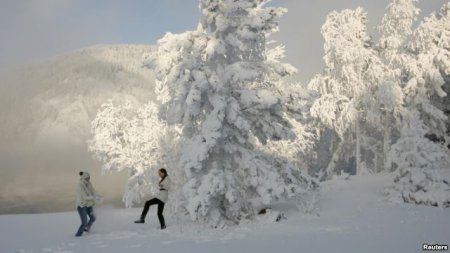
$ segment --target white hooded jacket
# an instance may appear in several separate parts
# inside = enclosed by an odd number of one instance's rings
[[[90,177],[90,176],[88,172],[83,172],[83,175],[80,176],[80,181],[77,190],[77,200],[76,205],[80,207],[90,207],[94,206],[96,202],[96,198],[100,197],[95,190],[89,180],[86,179]]]

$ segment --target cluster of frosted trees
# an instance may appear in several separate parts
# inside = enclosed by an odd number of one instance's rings
[[[93,138],[89,142],[89,148],[104,164],[104,172],[127,170],[130,175],[123,199],[128,207],[140,202],[156,191],[156,171],[161,167],[167,167],[173,182],[170,205],[180,213],[188,213],[193,220],[205,221],[216,227],[238,222],[277,201],[289,199],[294,200],[305,210],[312,211],[317,183],[309,174],[325,179],[343,171],[358,173],[376,173],[382,171],[396,171],[392,194],[402,197],[404,201],[444,206],[449,204],[448,183],[439,177],[439,170],[448,164],[446,124],[447,118],[442,110],[445,101],[435,105],[430,98],[434,96],[445,97],[444,85],[450,73],[450,57],[449,4],[423,21],[417,28],[412,29],[418,13],[413,0],[395,0],[389,6],[380,26],[381,37],[378,42],[373,42],[367,31],[366,14],[362,9],[331,12],[322,28],[322,33],[325,39],[325,70],[311,81],[307,87],[297,84],[286,83],[283,79],[296,71],[293,66],[280,62],[285,55],[284,48],[267,40],[271,33],[278,30],[277,20],[287,11],[283,8],[267,7],[268,0],[200,0],[201,19],[197,30],[178,34],[166,34],[158,43],[158,50],[145,58],[145,65],[155,70],[157,82],[155,89],[159,99],[137,108],[129,104],[115,105],[110,102],[103,105],[92,125]],[[442,142],[434,142],[425,136],[433,136]],[[441,192],[431,198],[426,192]]]
[[[381,171],[395,171],[394,185],[391,194],[407,202],[419,203],[442,206],[450,206],[449,183],[439,175],[441,169],[448,169],[449,163],[447,146],[449,141],[446,129],[447,117],[443,111],[445,103],[436,103],[439,99],[447,96],[443,88],[449,85],[450,67],[450,3],[444,5],[439,12],[432,14],[421,21],[417,28],[413,28],[419,11],[415,6],[415,0],[394,0],[388,7],[379,27],[380,37],[379,41],[373,41],[367,31],[366,14],[361,8],[330,13],[321,30],[325,41],[325,58],[326,67],[322,74],[316,76],[309,84],[309,88],[316,91],[320,97],[314,101],[311,112],[327,129],[331,129],[334,134],[328,137],[332,147],[327,165],[321,168],[328,177],[343,171],[354,173],[377,173]]]

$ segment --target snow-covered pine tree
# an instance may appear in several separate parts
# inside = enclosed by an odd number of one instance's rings
[[[441,47],[439,54],[436,58],[436,62],[439,67],[439,70],[442,76],[445,83],[442,87],[447,96],[443,97],[439,97],[437,94],[431,97],[432,104],[444,112],[447,117],[446,126],[447,133],[446,137],[450,139],[450,96],[448,95],[450,92],[450,43],[450,28],[449,21],[450,3],[446,3],[441,9],[440,12],[434,15],[430,20],[440,20],[437,22],[430,22],[434,27],[433,29],[435,34],[434,36],[436,39],[436,32],[443,28],[440,41],[436,43]],[[450,149],[450,145],[447,138],[447,145]]]
[[[424,136],[431,133],[441,137],[445,131],[443,127],[444,115],[439,109],[433,106],[430,97],[441,97],[446,95],[441,88],[443,82],[441,76],[445,76],[445,64],[439,66],[437,59],[442,59],[446,48],[439,41],[445,30],[446,21],[448,26],[449,20],[445,21],[438,21],[445,15],[437,15],[433,14],[431,18],[427,18],[415,31],[413,25],[420,10],[415,5],[416,0],[394,0],[389,6],[380,26],[381,36],[378,46],[381,55],[390,69],[396,83],[392,87],[401,86],[405,102],[403,109],[398,110],[397,115],[389,113],[385,115],[398,120],[394,121],[386,120],[385,130],[389,125],[390,131],[395,131],[397,136],[389,139],[395,143],[389,152],[386,167],[390,166],[390,161],[392,161],[396,170],[394,177],[394,185],[388,189],[392,198],[411,203],[441,206],[450,206],[449,183],[441,177],[440,171],[449,166],[449,156],[444,147],[438,143],[434,143]],[[386,131],[385,133],[385,155],[386,153]]]
[[[420,204],[444,207],[450,207],[450,183],[448,179],[443,178],[441,172],[448,169],[450,165],[450,161],[448,151],[445,147],[438,143],[433,142],[425,137],[427,130],[416,110],[411,112],[405,112],[403,116],[403,126],[400,137],[392,147],[390,155],[393,162],[397,167],[394,178],[394,185],[387,189],[391,199],[398,201],[403,201],[409,203]]]
[[[444,79],[448,77],[450,68],[450,27],[449,10],[450,4],[446,4],[439,13],[426,18],[412,34],[410,39],[404,46],[404,54],[398,53],[397,58],[402,59],[401,74],[400,80],[404,88],[407,112],[402,121],[403,125],[400,138],[392,148],[391,159],[398,168],[394,180],[395,184],[391,189],[392,197],[399,197],[406,202],[446,207],[450,206],[450,190],[449,181],[441,177],[441,171],[449,167],[449,153],[440,143],[435,143],[424,137],[428,134],[432,134],[448,142],[445,123],[446,117],[441,109],[433,104],[432,98],[445,97],[446,93],[442,89]]]
[[[262,148],[268,148],[271,152],[275,153],[281,150],[283,151],[283,156],[295,163],[297,167],[305,167],[312,162],[311,159],[318,159],[314,155],[314,150],[313,150],[317,135],[315,126],[312,121],[309,110],[310,109],[315,98],[315,92],[307,89],[300,83],[286,83],[282,82],[282,89],[279,89],[281,96],[283,106],[289,122],[296,136],[296,140],[281,140],[271,141]]]
[[[450,4],[446,3],[438,14],[434,13],[423,21],[417,29],[413,30],[413,24],[420,10],[415,5],[416,0],[395,0],[389,5],[380,27],[382,34],[378,48],[387,63],[399,85],[404,89],[406,106],[421,112],[421,116],[429,130],[429,135],[434,135],[434,138],[444,140],[448,143],[448,138],[446,134],[446,117],[442,110],[446,108],[442,102],[445,100],[446,94],[442,87],[449,75],[450,63],[449,51],[450,29],[448,10]]]
[[[147,199],[149,195],[154,195],[159,188],[154,183],[158,181],[157,174],[158,169],[162,167],[171,167],[176,161],[176,146],[177,132],[158,120],[158,107],[151,102],[139,107],[130,103],[115,105],[110,101],[102,105],[95,118],[92,123],[91,130],[93,137],[88,142],[90,152],[103,163],[102,172],[106,173],[119,172],[125,170],[128,172],[128,180],[123,199],[124,203],[128,207]]]
[[[278,155],[273,157],[273,166],[287,179],[294,181],[302,182],[301,187],[296,190],[297,193],[294,199],[299,209],[306,213],[312,213],[316,211],[319,191],[319,185],[316,179],[309,175],[320,176],[316,173],[315,166],[318,158],[315,148],[315,144],[317,141],[317,127],[314,120],[310,115],[310,109],[313,102],[316,97],[316,93],[308,89],[300,83],[286,83],[280,80],[279,85],[279,92],[281,95],[282,103],[288,120],[296,136],[296,140],[276,140],[268,141],[267,145],[258,145],[257,147],[262,151]],[[272,50],[268,50],[268,59],[273,56]]]
[[[310,115],[310,109],[317,95],[313,90],[308,90],[306,86],[298,82],[287,82],[281,79],[274,79],[273,83],[281,96],[281,102],[288,120],[296,136],[296,140],[282,140],[270,141],[269,145],[260,146],[263,148],[268,148],[271,152],[276,153],[283,149],[283,157],[288,158],[290,161],[295,163],[297,167],[301,167],[305,168],[310,159],[317,159],[313,155],[313,147],[316,140],[316,128],[312,122],[314,120]],[[281,44],[273,48],[268,48],[272,42],[267,42],[268,46],[266,54],[267,61],[277,62],[281,60],[285,57],[285,49]]]
[[[322,34],[325,40],[324,48],[325,52],[324,58],[326,66],[324,73],[316,76],[309,84],[309,88],[318,92],[320,96],[314,103],[311,109],[312,116],[316,117],[327,127],[334,130],[337,136],[334,142],[331,160],[328,165],[326,171],[328,178],[338,171],[338,162],[355,158],[357,174],[362,170],[361,155],[362,142],[366,140],[363,135],[361,123],[376,117],[367,110],[375,108],[373,94],[377,85],[384,81],[386,69],[373,49],[371,39],[367,32],[366,14],[361,7],[355,10],[346,10],[339,12],[334,11],[329,14],[322,28]]]
[[[160,40],[158,54],[151,64],[155,66],[158,83],[157,92],[163,104],[160,114],[169,124],[182,125],[181,168],[185,174],[187,181],[184,187],[185,205],[193,220],[205,220],[214,226],[223,226],[229,221],[238,222],[241,218],[254,214],[255,206],[269,204],[275,200],[294,196],[301,187],[300,178],[289,177],[291,166],[278,170],[273,163],[273,154],[261,151],[257,147],[258,143],[263,145],[271,140],[294,139],[295,135],[283,111],[282,100],[274,83],[296,70],[291,66],[267,57],[266,38],[270,33],[278,29],[277,19],[287,10],[280,8],[266,7],[266,0],[200,0],[201,23],[196,31],[176,35],[168,34]]]
[[[424,19],[419,26],[413,33],[410,41],[406,46],[412,56],[410,61],[406,63],[404,67],[407,75],[404,77],[407,81],[404,87],[406,106],[418,110],[428,129],[428,134],[434,135],[448,144],[449,142],[446,131],[446,124],[447,118],[442,110],[435,106],[430,98],[437,97],[443,98],[447,95],[443,89],[443,85],[450,74],[450,3],[446,3],[438,13],[434,13]]]

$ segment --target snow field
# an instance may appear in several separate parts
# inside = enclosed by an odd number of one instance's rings
[[[165,213],[168,226],[166,230],[161,231],[156,217],[156,208],[152,207],[147,218],[147,224],[133,224],[141,212],[141,208],[117,209],[101,206],[96,209],[98,219],[91,232],[75,239],[74,234],[79,223],[79,218],[76,212],[26,215],[0,215],[0,244],[1,252],[9,253],[18,252],[24,253],[37,252],[59,253],[92,252],[100,253],[137,252],[305,252],[333,252],[337,253],[362,252],[389,252],[404,253],[422,252],[422,243],[450,244],[450,210],[439,208],[387,202],[383,192],[384,186],[390,183],[390,174],[382,175],[366,175],[351,177],[347,180],[339,178],[324,183],[317,214],[303,214],[297,211],[295,207],[288,203],[275,204],[274,209],[284,212],[288,219],[278,222],[273,222],[263,215],[251,221],[243,221],[240,225],[221,229],[212,229],[205,225],[194,223],[186,217],[176,217],[170,213]]]

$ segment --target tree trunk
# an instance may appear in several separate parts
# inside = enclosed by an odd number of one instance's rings
[[[339,160],[342,146],[342,142],[337,142],[337,147],[335,151],[333,153],[332,151],[332,156],[330,161],[326,169],[326,177],[329,181],[336,172],[336,164],[338,161]]]
[[[360,133],[359,112],[356,118],[355,128],[356,142],[355,158],[356,160],[356,175],[360,174],[361,166],[360,168],[361,164],[360,151],[361,153],[360,146],[360,137],[361,133]]]
[[[389,114],[386,112],[384,119],[385,118],[383,133],[383,170],[386,171],[391,171],[391,163],[389,158],[390,146],[390,135],[389,118]]]

